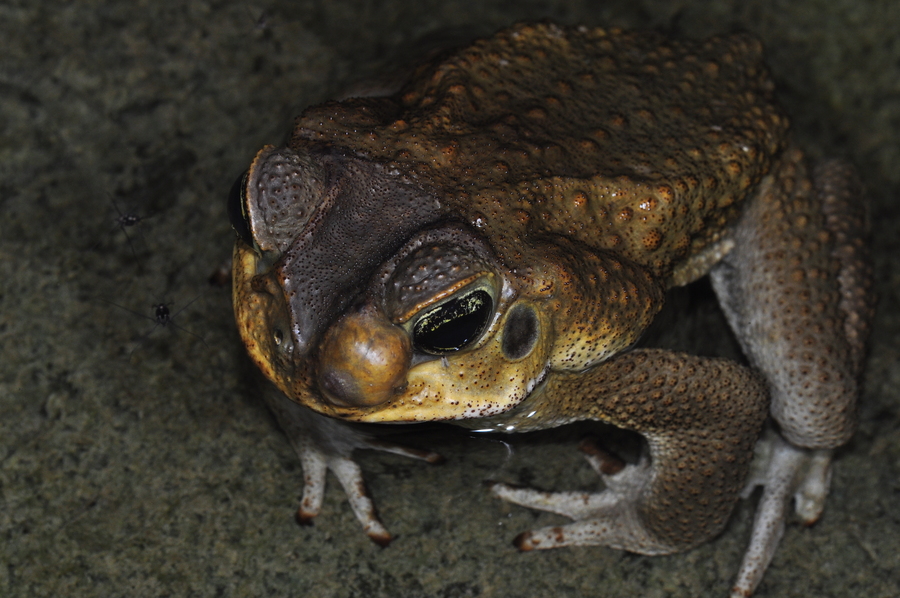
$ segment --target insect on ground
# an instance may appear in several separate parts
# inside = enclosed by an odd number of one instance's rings
[[[170,310],[174,303],[170,302],[157,301],[150,306],[152,315],[148,315],[131,309],[122,305],[107,300],[103,300],[104,302],[142,318],[152,321],[153,325],[147,332],[137,339],[135,347],[129,353],[129,355],[134,353],[144,342],[151,334],[159,328],[171,328],[185,333],[197,339],[208,347],[206,341],[201,337],[195,333],[181,326],[174,321],[176,317],[199,299],[202,295],[198,295],[174,312]]]
[[[133,211],[121,209],[119,205],[113,197],[109,199],[116,213],[111,231],[121,230],[125,237],[135,261],[139,262],[139,258],[135,246],[133,237],[129,233],[129,228],[137,232],[146,244],[140,225],[156,214],[151,214],[143,215]],[[101,244],[102,240],[98,240],[91,248],[91,251],[95,249]]]

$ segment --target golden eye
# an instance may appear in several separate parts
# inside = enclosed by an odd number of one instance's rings
[[[477,340],[485,330],[493,312],[493,302],[489,293],[482,288],[445,302],[422,315],[413,327],[413,342],[415,349],[432,355],[443,355],[459,351]]]

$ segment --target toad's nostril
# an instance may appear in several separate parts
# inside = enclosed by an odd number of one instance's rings
[[[407,334],[404,330],[392,324],[376,310],[361,310],[344,316],[328,330],[320,348],[317,375],[320,389],[327,400],[338,406],[351,407],[362,407],[378,405],[385,402],[400,392],[405,385],[411,359],[411,343]]]

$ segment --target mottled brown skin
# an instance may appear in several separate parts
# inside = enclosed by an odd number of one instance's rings
[[[800,152],[791,150],[748,208],[733,237],[744,250],[738,265],[728,256],[713,273],[713,281],[725,311],[747,355],[756,367],[767,372],[776,372],[780,379],[772,385],[772,415],[781,426],[781,434],[794,445],[815,449],[833,448],[847,442],[855,429],[857,385],[872,316],[871,273],[862,236],[858,232],[865,229],[865,204],[855,200],[861,193],[854,174],[841,164],[823,164],[816,179],[820,188],[814,188]],[[755,299],[752,307],[740,301],[741,296],[751,292]],[[843,332],[843,342],[831,342],[837,330]],[[778,343],[766,342],[775,335],[786,342]]]
[[[555,400],[540,402],[541,418],[536,422],[526,414],[536,407],[529,400],[494,421],[498,428],[511,425],[521,432],[576,420],[590,419],[608,422],[627,429],[639,430],[644,434],[657,461],[658,474],[649,491],[638,498],[637,511],[657,541],[655,546],[645,546],[644,552],[664,553],[702,543],[724,526],[743,485],[756,437],[744,428],[760,425],[766,414],[765,388],[761,380],[749,370],[729,360],[703,358],[657,350],[634,350],[583,373],[565,373],[549,378],[544,393]]]
[[[501,488],[496,493],[509,500],[566,514],[577,523],[523,536],[521,548],[599,543],[648,554],[667,553],[699,544],[722,529],[743,485],[770,401],[782,434],[799,451],[829,450],[846,441],[855,426],[856,384],[871,316],[870,274],[862,241],[866,223],[853,173],[834,163],[809,176],[801,154],[788,146],[786,120],[775,103],[758,42],[743,34],[688,43],[653,34],[527,24],[514,27],[420,66],[396,95],[331,102],[308,108],[298,120],[288,148],[263,148],[239,188],[245,230],[235,248],[234,299],[238,325],[251,357],[288,398],[320,414],[359,423],[448,420],[482,430],[522,431],[591,418],[636,431],[647,439],[651,455],[641,466],[598,469],[609,490],[598,495],[552,498]],[[656,350],[629,351],[660,310],[666,289],[711,273],[726,313],[750,360],[763,376],[735,363]],[[470,310],[473,336],[445,351],[426,331],[463,305]],[[774,549],[766,548],[735,588],[736,595],[752,592]],[[765,540],[775,546],[779,532],[774,527]]]
[[[513,262],[529,261],[520,251],[522,238],[557,234],[597,249],[606,249],[649,269],[654,276],[665,279],[677,264],[719,238],[738,213],[739,204],[765,173],[783,143],[787,121],[772,101],[772,85],[761,63],[761,45],[750,37],[715,38],[699,44],[675,42],[648,32],[608,32],[601,29],[565,30],[552,26],[533,25],[515,28],[478,42],[443,61],[422,67],[398,96],[354,99],[309,108],[298,120],[290,145],[303,148],[313,141],[343,147],[376,160],[440,192],[445,211],[461,216],[490,239],[501,260]]]

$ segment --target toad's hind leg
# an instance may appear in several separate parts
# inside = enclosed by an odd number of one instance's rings
[[[846,442],[855,430],[858,382],[872,315],[871,272],[864,242],[866,219],[861,189],[850,168],[836,161],[820,165],[810,182],[801,153],[793,150],[774,174],[765,180],[733,233],[734,249],[711,273],[713,284],[728,319],[751,363],[763,372],[770,389],[772,414],[781,437],[771,436],[760,445],[759,471],[749,483],[764,486],[750,543],[732,595],[748,596],[760,581],[784,530],[784,516],[791,497],[795,498],[795,509],[805,523],[812,523],[819,517],[827,494],[832,450]]]

